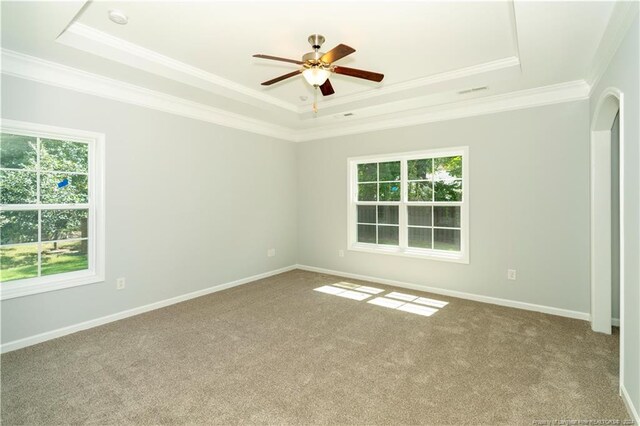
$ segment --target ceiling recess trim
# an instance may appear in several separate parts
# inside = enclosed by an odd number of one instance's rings
[[[144,107],[241,130],[286,140],[293,140],[290,129],[230,112],[217,108],[137,86],[31,56],[8,50],[2,48],[2,73],[8,75],[63,88]]]
[[[2,73],[8,75],[144,107],[237,129],[290,141],[300,142],[373,131],[447,120],[585,99],[589,96],[590,86],[583,80],[576,81],[475,99],[425,108],[400,117],[373,117],[372,121],[347,123],[305,130],[297,130],[272,124],[202,104],[101,76],[42,59],[3,49],[2,54]]]
[[[380,87],[372,90],[345,96],[329,100],[321,100],[321,104],[326,103],[326,107],[331,107],[369,99],[398,92],[412,90],[421,87],[468,77],[493,71],[496,71],[512,67],[520,67],[520,61],[518,57],[512,56],[489,62],[419,78],[408,81]],[[299,106],[297,112],[302,113],[308,112],[308,106]]]
[[[179,82],[256,106],[275,106],[300,115],[309,111],[309,105],[298,105],[278,99],[263,92],[231,81],[209,72],[176,60],[151,50],[75,21],[58,37],[57,42],[81,50]],[[513,67],[520,67],[520,60],[516,55],[492,61],[385,86],[384,84],[374,89],[333,99],[320,100],[328,108],[379,97],[403,91],[410,91],[422,87]]]
[[[589,98],[590,86],[583,80],[577,80],[553,85],[479,98],[426,108],[398,117],[383,119],[375,117],[375,121],[368,121],[361,123],[352,122],[348,125],[338,127],[334,126],[328,126],[305,130],[297,131],[295,140],[300,142],[320,139],[417,125],[422,124],[522,109],[567,102],[584,100]]]
[[[297,106],[292,103],[284,101],[255,89],[252,89],[196,67],[192,66],[138,45],[113,36],[80,23],[74,22],[57,38],[56,42],[78,49],[164,77],[233,99],[258,106],[264,107],[264,103],[293,112],[298,112]]]

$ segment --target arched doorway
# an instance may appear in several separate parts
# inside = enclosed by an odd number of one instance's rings
[[[591,124],[591,324],[594,331],[610,334],[612,325],[612,276],[619,277],[620,311],[620,377],[622,381],[622,358],[624,343],[624,307],[622,301],[624,297],[624,135],[624,120],[623,93],[615,88],[609,88],[602,93],[598,101]],[[617,141],[612,142],[612,128],[615,123],[620,132],[615,132],[619,142],[619,150],[613,149],[618,158],[612,158],[612,147]],[[612,261],[612,248],[618,258]],[[617,188],[612,189],[612,182],[618,181]],[[617,236],[612,233],[613,228],[620,233]],[[618,201],[618,205],[612,206],[613,201]],[[613,248],[613,244],[620,245]]]

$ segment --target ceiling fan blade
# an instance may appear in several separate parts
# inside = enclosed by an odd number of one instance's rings
[[[363,79],[379,82],[383,80],[384,76],[383,74],[368,71],[357,69],[339,66],[335,66],[332,70],[336,73]]]
[[[301,73],[303,71],[301,70],[296,70],[296,71],[283,75],[280,76],[268,81],[261,83],[261,85],[266,86],[268,86],[286,79],[297,75]]]
[[[340,44],[331,50],[323,55],[320,60],[325,63],[330,64],[356,51],[354,49],[344,44]]]
[[[292,63],[296,64],[301,65],[304,63],[302,61],[278,57],[267,55],[260,54],[256,54],[252,56],[254,57],[264,59],[273,60]]]
[[[333,88],[328,78],[320,87],[320,89],[322,93],[323,96],[327,96],[331,95],[335,93]]]

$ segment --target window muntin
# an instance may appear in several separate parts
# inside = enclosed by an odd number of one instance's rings
[[[5,120],[0,135],[0,293],[3,299],[100,281],[103,274],[103,226],[102,161],[102,135],[91,133]]]
[[[465,170],[469,150],[461,148],[355,159],[349,159],[351,177],[349,233],[350,248],[355,250],[370,251],[425,257],[443,258],[465,262],[468,260],[468,223],[467,205],[468,193]]]

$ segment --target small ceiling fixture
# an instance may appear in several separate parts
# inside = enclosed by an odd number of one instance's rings
[[[328,96],[334,94],[333,88],[328,78],[333,73],[379,82],[384,78],[383,74],[357,69],[333,65],[334,62],[354,52],[356,50],[344,44],[340,44],[326,53],[319,51],[325,40],[324,36],[318,34],[313,34],[307,38],[313,49],[313,51],[304,54],[301,61],[260,54],[253,55],[254,57],[259,58],[292,63],[303,66],[300,69],[273,79],[262,83],[262,85],[268,86],[297,75],[301,73],[307,82],[316,89],[313,107],[314,112],[317,112],[317,89],[319,88],[323,96]]]
[[[114,10],[109,10],[108,15],[110,20],[115,23],[121,25],[125,25],[128,23],[128,19],[127,15],[123,12],[119,10],[113,9]]]

